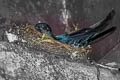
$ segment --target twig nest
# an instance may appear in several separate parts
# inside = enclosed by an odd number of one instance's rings
[[[65,44],[63,44],[50,38],[49,36],[48,39],[45,39],[50,41],[43,41],[41,40],[42,34],[35,30],[33,25],[25,24],[27,25],[19,25],[19,28],[15,23],[11,28],[12,33],[15,32],[13,33],[17,34],[21,41],[22,40],[26,40],[29,45],[33,47],[34,45],[34,48],[41,49],[47,51],[47,52],[59,55],[69,55],[71,59],[87,59],[87,55],[91,53],[91,47],[89,44],[87,47],[83,48],[84,47],[80,48],[75,48],[72,46]],[[64,45],[66,46],[63,46]]]

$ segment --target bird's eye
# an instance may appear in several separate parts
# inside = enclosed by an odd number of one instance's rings
[[[46,28],[47,31],[49,31],[49,28]]]

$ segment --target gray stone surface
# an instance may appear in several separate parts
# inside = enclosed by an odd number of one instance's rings
[[[103,63],[104,63],[104,64],[112,62],[115,62],[119,64],[119,68],[120,66],[120,53],[119,48],[120,50],[120,44],[117,45],[104,57],[99,61]]]
[[[12,43],[4,42],[0,42],[0,80],[115,80],[119,80],[119,74],[115,73],[114,74],[110,71],[106,69],[99,68],[100,72],[99,79],[98,78],[97,74],[97,70],[95,66],[86,65],[82,63],[73,62],[69,62],[69,61],[60,57],[55,57],[54,55],[47,53],[43,51],[37,50],[32,50],[26,47],[24,47],[24,48],[19,45],[14,44]]]

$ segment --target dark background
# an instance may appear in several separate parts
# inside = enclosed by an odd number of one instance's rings
[[[93,52],[94,52],[91,58],[97,60],[95,61],[108,62],[106,61],[114,62],[112,61],[120,62],[120,58],[119,60],[120,54],[120,22],[119,24],[120,18],[120,10],[119,8],[120,0],[0,0],[0,30],[1,34],[0,40],[4,40],[4,37],[3,37],[6,26],[7,28],[13,22],[25,23],[36,24],[38,21],[45,22],[51,25],[53,30],[55,34],[59,34],[64,32],[66,24],[63,23],[65,19],[62,17],[62,13],[66,10],[68,11],[69,18],[67,20],[68,26],[72,28],[72,24],[78,24],[80,30],[81,29],[85,27],[88,27],[93,24],[105,17],[112,8],[114,8],[116,12],[116,14],[113,20],[113,22],[107,27],[116,26],[117,26],[117,30],[111,35],[104,39],[98,42],[93,45]],[[64,1],[66,2],[65,7],[64,7],[63,3]]]

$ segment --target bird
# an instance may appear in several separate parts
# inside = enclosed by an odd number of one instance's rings
[[[70,33],[64,33],[57,35],[53,34],[52,30],[50,25],[46,23],[38,23],[35,25],[35,29],[39,32],[44,34],[47,35],[52,38],[52,39],[64,44],[71,45],[72,45],[76,48],[83,47],[85,47],[91,44],[89,43],[95,40],[104,35],[114,31],[116,28],[117,27],[113,27],[106,30],[104,30],[111,22],[113,18],[115,15],[115,11],[113,8],[108,14],[106,17],[94,24],[87,28],[83,28],[83,29],[76,30]]]

